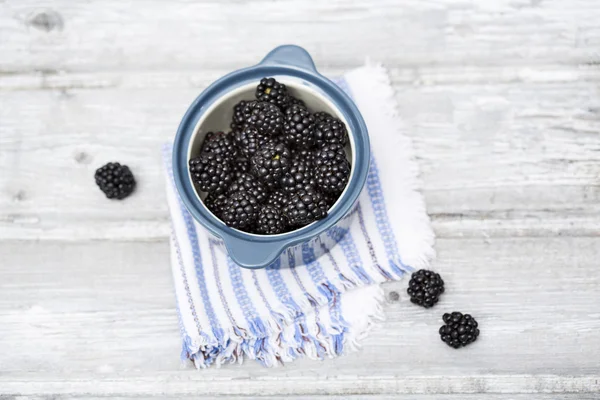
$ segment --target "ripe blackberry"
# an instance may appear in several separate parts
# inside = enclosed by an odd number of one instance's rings
[[[251,194],[257,199],[258,203],[262,203],[266,200],[268,193],[264,186],[251,174],[245,173],[236,178],[233,182],[228,189],[228,193],[232,194],[239,191],[243,191],[247,192]]]
[[[304,190],[299,191],[290,197],[288,202],[283,210],[283,214],[288,220],[291,226],[301,227],[309,224],[314,221],[322,219],[326,217],[328,208],[323,195],[311,187],[309,187]]]
[[[309,149],[296,149],[296,150],[293,154],[293,160],[296,160],[304,162],[307,166],[307,167],[312,169],[314,166],[315,154],[313,150]]]
[[[287,204],[289,200],[288,196],[284,191],[280,190],[276,190],[274,191],[273,191],[269,194],[265,204],[272,206],[280,210],[284,210],[283,209]]]
[[[289,98],[289,102],[286,108],[293,107],[291,106],[298,105],[307,108],[305,102],[300,99],[297,98],[290,95]]]
[[[315,181],[312,176],[312,172],[305,162],[298,160],[293,160],[289,170],[281,179],[280,186],[286,193],[292,194],[309,186],[315,187]]]
[[[281,213],[280,209],[274,207],[270,205],[263,205],[260,210],[258,216],[256,225],[256,229],[257,233],[270,235],[282,233],[286,231],[287,227],[287,222],[285,217]]]
[[[328,193],[323,193],[323,196],[328,207],[329,210],[335,203],[338,200],[339,196],[340,195]]]
[[[189,170],[193,181],[199,185],[201,191],[212,192],[219,194],[224,192],[231,183],[233,175],[231,167],[228,160],[224,158],[219,154],[211,152],[205,152],[189,161]]]
[[[255,154],[259,147],[266,143],[269,139],[265,136],[259,133],[255,127],[249,125],[245,125],[242,129],[235,132],[235,142],[242,155],[249,159]]]
[[[233,228],[244,230],[251,227],[255,223],[258,216],[259,204],[256,198],[250,193],[242,191],[239,191],[232,194],[227,199],[223,207],[222,219],[225,224]]]
[[[256,89],[255,97],[260,101],[265,101],[274,104],[282,109],[286,108],[289,102],[289,96],[287,88],[284,84],[278,82],[273,78],[263,78],[260,82]]]
[[[228,197],[223,194],[208,193],[210,194],[204,199],[204,203],[207,208],[216,216],[221,220],[223,213],[227,198]]]
[[[270,142],[263,145],[254,155],[251,160],[252,173],[270,189],[275,188],[284,174],[289,170],[291,163],[291,154],[287,147],[283,144],[278,144]]]
[[[241,156],[233,160],[231,163],[232,170],[234,175],[234,179],[239,178],[242,174],[249,173],[250,171],[250,162],[248,158]]]
[[[318,188],[325,192],[336,194],[340,194],[346,186],[350,175],[350,165],[346,158],[345,152],[343,146],[337,143],[331,143],[325,145],[315,152],[315,168],[313,174]]]
[[[246,106],[250,101],[242,100],[236,104],[233,109],[233,113],[231,125],[231,128],[234,132],[240,130],[245,124],[245,117],[243,112]]]
[[[444,282],[438,273],[428,270],[422,269],[413,273],[409,282],[407,292],[409,295],[412,303],[428,308],[433,306],[438,302],[440,294],[444,293]]]
[[[317,123],[334,119],[334,117],[330,114],[326,112],[322,111],[321,111],[313,114]]]
[[[256,101],[248,102],[243,110],[243,117],[246,124],[253,126],[263,135],[268,136],[275,136],[280,134],[283,126],[284,116],[278,107],[268,102]]]
[[[203,143],[202,147],[201,152],[212,152],[220,155],[224,158],[230,160],[234,159],[237,155],[238,151],[233,139],[233,132],[225,133],[220,131],[218,132],[208,132]]]
[[[297,105],[287,108],[285,114],[285,121],[283,127],[283,132],[284,138],[289,145],[296,148],[309,148],[313,146],[315,142],[314,134],[315,124],[315,120],[311,113],[304,107]]]
[[[468,345],[476,341],[480,333],[477,322],[471,315],[458,312],[454,312],[450,314],[446,312],[443,316],[444,325],[440,327],[439,332],[442,341],[444,341],[447,345],[457,349]]]
[[[129,196],[134,191],[136,184],[134,177],[128,166],[115,162],[110,162],[96,170],[95,175],[95,179],[96,183],[108,199],[117,199],[121,200]]]
[[[346,127],[344,123],[338,119],[334,118],[330,119],[327,119],[317,122],[314,133],[316,144],[319,148],[320,147],[328,143],[338,143],[344,146],[348,143],[348,135]]]

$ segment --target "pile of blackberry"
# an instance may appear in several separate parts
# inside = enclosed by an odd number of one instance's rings
[[[344,123],[327,112],[309,109],[303,101],[292,96],[285,85],[272,78],[263,78],[255,89],[255,100],[242,100],[234,106],[230,132],[208,132],[199,154],[189,161],[189,171],[199,190],[208,193],[204,203],[211,212],[229,226],[246,232],[269,235],[282,233],[294,230],[326,217],[329,209],[339,197],[348,183],[351,167],[343,148],[348,142],[348,133]]]

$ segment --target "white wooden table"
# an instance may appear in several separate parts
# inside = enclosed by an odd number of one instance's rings
[[[600,3],[596,0],[443,0],[309,1],[305,0],[99,1],[65,1],[0,0],[0,398],[154,397],[171,399],[199,395],[303,399],[315,395],[341,398],[489,400],[596,399],[600,397]],[[390,300],[386,307],[387,321],[375,331],[360,352],[321,362],[302,360],[278,369],[264,369],[255,364],[197,371],[179,362],[180,345],[168,256],[168,222],[160,160],[160,144],[170,139],[189,102],[212,81],[226,72],[255,63],[275,45],[293,42],[308,48],[320,69],[331,76],[362,64],[367,56],[388,66],[402,115],[416,147],[428,209],[438,236],[436,269],[444,274],[448,290],[439,306],[429,312],[409,304],[403,282],[386,287]],[[140,182],[136,195],[123,202],[107,202],[95,186],[92,172],[111,159],[129,164]],[[481,321],[481,339],[469,348],[456,352],[440,343],[437,331],[443,311],[469,311]]]

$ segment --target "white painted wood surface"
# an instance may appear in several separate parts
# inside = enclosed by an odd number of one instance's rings
[[[492,0],[260,1],[92,1],[0,1],[0,398],[86,398],[97,396],[177,398],[226,395],[297,399],[329,394],[336,398],[411,399],[595,399],[600,397],[600,274],[598,270],[600,255],[600,3],[594,0]],[[436,269],[445,275],[449,290],[436,310],[412,308],[404,295],[405,281],[385,287],[401,296],[386,306],[387,321],[371,335],[361,352],[322,362],[301,361],[270,371],[253,364],[200,371],[179,364],[179,341],[168,259],[168,225],[160,163],[160,144],[170,138],[188,104],[210,81],[236,68],[255,63],[273,46],[290,41],[308,48],[322,72],[332,75],[361,64],[367,56],[389,67],[401,114],[417,150],[426,201],[438,236]],[[129,163],[141,183],[135,195],[123,203],[107,202],[93,185],[93,170],[110,159]],[[436,336],[442,311],[469,310],[482,322],[482,336],[476,344],[459,352],[445,347]]]

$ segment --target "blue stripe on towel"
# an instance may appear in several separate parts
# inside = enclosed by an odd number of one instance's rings
[[[181,251],[176,233],[172,225],[171,226],[171,235],[174,245],[175,250],[177,255],[178,263],[181,275],[183,279],[184,287],[191,314],[193,318],[198,331],[199,335],[204,335],[197,313],[195,309],[194,304],[190,291],[186,273],[183,264],[182,256],[181,255]],[[179,315],[181,319],[181,313],[178,306]]]
[[[359,204],[357,208],[357,212],[360,226],[364,238],[370,254],[371,260],[375,269],[380,272],[381,275],[388,280],[392,280],[393,278],[385,269],[381,268],[379,263],[377,257],[374,247],[367,230],[363,214],[361,205]]]
[[[332,341],[335,354],[340,354],[343,350],[343,342],[344,336],[347,331],[348,324],[343,318],[341,311],[341,293],[333,283],[327,279],[321,266],[316,257],[313,247],[308,243],[302,244],[302,256],[304,265],[306,266],[313,281],[320,293],[326,297],[330,307],[330,314],[333,328],[340,333],[332,333]]]
[[[408,268],[402,262],[397,246],[395,235],[389,223],[389,218],[387,212],[377,165],[375,158],[371,154],[371,162],[366,185],[369,196],[371,200],[377,226],[380,234],[383,240],[389,264],[392,269],[398,276],[402,276]],[[399,263],[402,268],[398,267]]]
[[[333,226],[335,227],[330,228],[326,235],[330,236],[334,241],[336,241],[341,248],[349,265],[355,274],[363,283],[368,284],[374,283],[372,279],[362,266],[362,262],[351,233],[349,230]]]
[[[197,234],[192,217],[191,216],[183,204],[183,203],[175,191],[180,212],[184,221],[193,256],[194,265],[205,311],[209,319],[214,336],[220,344],[223,344],[224,334],[209,298],[205,278],[201,255],[200,254]],[[170,163],[168,163],[169,174],[174,191],[174,183],[173,172]]]

